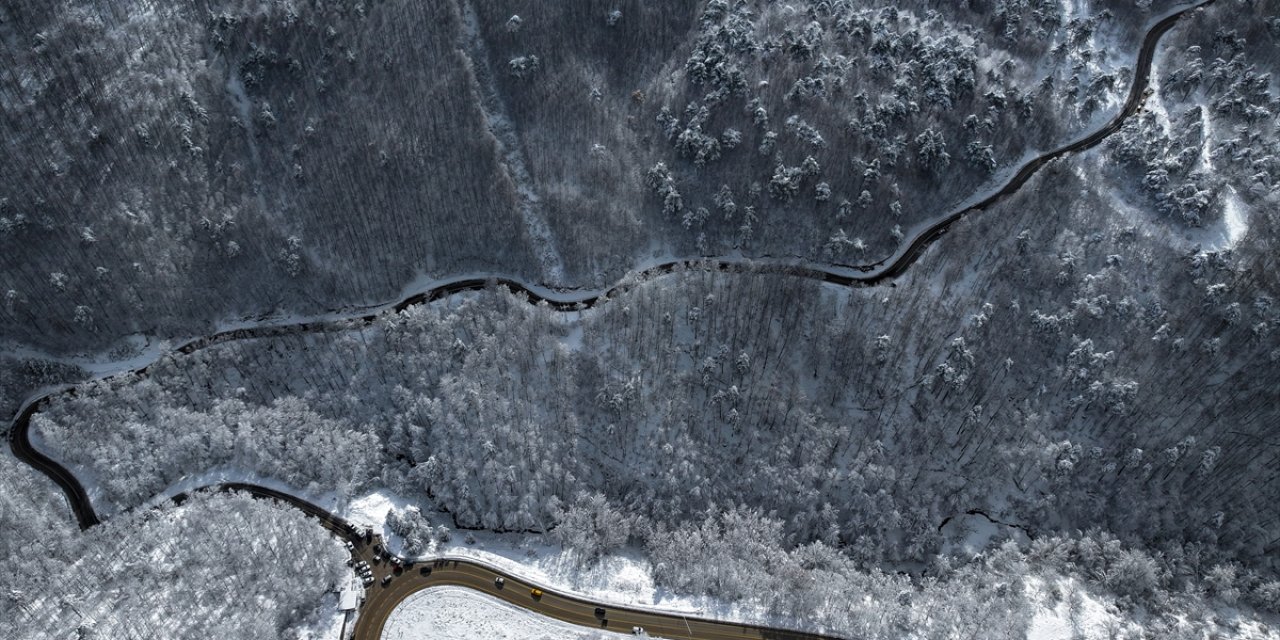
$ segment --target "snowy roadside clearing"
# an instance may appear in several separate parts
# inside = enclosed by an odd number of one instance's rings
[[[591,630],[541,616],[469,589],[445,586],[429,588],[409,596],[391,614],[384,629],[381,640],[430,640],[442,639],[461,640],[470,639],[501,640],[563,640],[567,639],[618,640],[635,637],[630,634]]]
[[[787,628],[802,628],[803,621],[791,620],[771,614],[761,606],[751,603],[727,603],[714,598],[677,595],[655,584],[652,566],[637,549],[625,549],[607,554],[589,568],[582,567],[577,556],[539,534],[503,534],[484,531],[453,531],[448,541],[433,540],[429,551],[414,559],[419,561],[446,558],[466,559],[481,562],[529,582],[540,584],[552,590],[586,599],[665,613],[674,613]],[[386,515],[393,508],[402,509],[408,506],[420,506],[428,519],[439,520],[439,514],[433,513],[429,505],[421,505],[382,489],[350,502],[339,514],[358,526],[366,525],[382,536],[391,551],[403,556],[403,539],[386,528]]]

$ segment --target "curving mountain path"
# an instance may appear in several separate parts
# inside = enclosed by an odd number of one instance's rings
[[[1083,138],[1036,157],[1021,166],[1004,186],[972,205],[965,206],[918,229],[892,256],[868,265],[815,265],[769,258],[751,259],[711,258],[665,262],[631,275],[606,290],[549,289],[502,277],[458,279],[441,283],[391,304],[366,307],[353,314],[334,319],[234,329],[184,343],[173,351],[185,354],[225,341],[302,332],[340,330],[355,322],[369,324],[387,310],[396,312],[458,293],[501,285],[527,296],[531,303],[544,303],[557,310],[572,311],[591,307],[654,277],[689,269],[752,273],[779,273],[844,286],[876,286],[898,277],[956,222],[970,214],[985,210],[1020,189],[1036,172],[1053,160],[1094,147],[1123,126],[1124,121],[1139,110],[1148,93],[1152,63],[1159,40],[1186,14],[1212,4],[1217,0],[1205,0],[1174,12],[1154,24],[1145,36],[1137,59],[1133,84],[1122,110],[1102,127]],[[530,594],[537,586],[476,561],[447,559],[399,570],[377,559],[372,549],[376,542],[359,534],[351,523],[301,498],[253,484],[229,483],[205,488],[214,490],[243,491],[260,498],[278,500],[299,509],[354,546],[353,556],[375,567],[376,584],[371,588],[355,630],[357,640],[376,640],[393,609],[410,594],[430,586],[453,585],[477,589],[531,611],[576,624],[626,632],[635,624],[665,638],[768,638],[806,640],[833,636],[711,620],[595,603],[544,588],[539,598]],[[77,391],[69,384],[25,403],[8,431],[10,448],[18,459],[47,475],[62,490],[82,530],[101,523],[82,484],[69,469],[36,449],[30,439],[30,418],[53,396]],[[145,372],[150,365],[130,370],[131,374]],[[494,582],[499,576],[507,582],[501,589]],[[595,614],[596,606],[606,609],[603,618]],[[385,575],[393,576],[388,585],[379,584]],[[173,498],[182,503],[186,495]]]

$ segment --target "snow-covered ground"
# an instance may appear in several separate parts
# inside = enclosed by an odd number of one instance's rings
[[[290,640],[341,640],[344,619],[346,614],[337,608],[338,598],[337,594],[329,594],[320,600],[313,624],[292,628],[286,638]]]
[[[1202,228],[1183,228],[1180,232],[1170,231],[1165,235],[1170,246],[1186,249],[1198,245],[1203,249],[1213,251],[1224,251],[1234,248],[1247,233],[1249,226],[1248,205],[1242,202],[1235,188],[1227,184],[1227,190],[1222,199],[1222,218]],[[1174,125],[1163,100],[1159,99],[1161,92],[1160,79],[1163,75],[1160,69],[1166,57],[1158,54],[1153,62],[1150,87],[1154,95],[1144,105],[1154,116],[1156,122],[1167,135],[1174,135]],[[1204,128],[1197,170],[1211,174],[1215,172],[1211,151],[1214,134],[1212,120],[1208,115],[1208,105],[1201,103],[1201,124]],[[1130,206],[1132,217],[1143,215],[1138,209]]]
[[[1151,208],[1136,204],[1147,198],[1130,185],[1112,184],[1112,205],[1120,215],[1118,219],[1134,225],[1143,236],[1156,239],[1168,246],[1185,251],[1197,247],[1209,251],[1223,251],[1235,248],[1249,231],[1250,207],[1242,200],[1234,187],[1228,184],[1221,198],[1222,208],[1221,218],[1203,227],[1193,228],[1171,223],[1157,223]],[[1162,90],[1160,85],[1161,69],[1166,57],[1158,53],[1153,62],[1150,87],[1154,94],[1144,105],[1166,135],[1173,135],[1175,126],[1165,104],[1159,97]],[[1210,152],[1213,137],[1212,120],[1202,113],[1202,124],[1205,128],[1197,169],[1209,173],[1215,172]],[[1075,169],[1077,175],[1088,184],[1097,180],[1089,173],[1104,162],[1105,151],[1094,149],[1082,156]]]
[[[1123,622],[1114,605],[1103,601],[1086,590],[1073,579],[1064,579],[1049,583],[1039,579],[1031,579],[1026,586],[1036,608],[1028,633],[1028,640],[1059,640],[1115,637],[1114,632],[1124,631],[1129,633],[1142,630]]]
[[[945,537],[941,552],[950,555],[973,556],[992,546],[992,542],[1007,535],[1021,544],[1025,544],[1028,540],[1025,532],[1015,527],[1003,524],[998,524],[981,515],[961,514],[950,520],[941,530]]]
[[[1183,251],[1188,251],[1196,247],[1206,251],[1223,251],[1235,248],[1247,235],[1249,228],[1250,207],[1243,202],[1234,188],[1228,185],[1222,197],[1223,210],[1221,219],[1201,228],[1191,228],[1175,222],[1157,223],[1155,215],[1140,204],[1145,196],[1130,185],[1114,184],[1109,186],[1114,196],[1110,202],[1118,214],[1117,223],[1123,222],[1136,228],[1141,236],[1155,239],[1170,247]],[[1086,181],[1093,179],[1090,168],[1082,161],[1076,168],[1077,176]],[[1095,156],[1091,159],[1094,167],[1101,163],[1102,159]]]
[[[1241,200],[1233,187],[1228,186],[1222,200],[1223,207],[1221,219],[1205,227],[1185,230],[1183,236],[1188,245],[1200,245],[1204,250],[1225,251],[1235,247],[1248,231],[1248,207]]]
[[[567,640],[571,639],[616,640],[634,637],[629,634],[586,629],[534,614],[481,593],[459,587],[433,587],[411,595],[394,610],[387,622],[381,640]]]
[[[1125,615],[1111,598],[1092,592],[1075,578],[1058,578],[1050,581],[1032,576],[1026,583],[1027,593],[1034,611],[1027,634],[1028,640],[1098,640],[1120,638],[1152,638],[1141,622],[1141,616]],[[1280,636],[1257,621],[1238,617],[1232,609],[1216,611],[1207,622],[1211,630],[1206,636],[1185,636],[1245,640],[1277,640]],[[1183,615],[1180,619],[1187,630],[1197,627],[1203,629],[1202,625],[1193,625]]]
[[[719,619],[758,623],[786,627],[800,626],[798,621],[778,619],[761,608],[743,604],[730,604],[711,598],[676,595],[654,583],[652,565],[635,549],[625,549],[606,555],[591,567],[584,569],[577,558],[543,536],[535,534],[499,534],[488,532],[455,531],[450,542],[433,541],[431,550],[421,558],[465,558],[479,561],[548,588],[598,601],[668,612],[692,614]],[[427,507],[402,498],[384,490],[375,492],[349,503],[339,514],[356,524],[371,526],[384,537],[390,549],[399,552],[404,542],[385,527],[385,516],[390,509],[416,504],[435,525],[443,520]]]

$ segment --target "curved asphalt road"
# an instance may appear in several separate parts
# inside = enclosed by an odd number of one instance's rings
[[[9,442],[11,450],[18,459],[40,471],[53,480],[63,492],[82,530],[87,529],[101,522],[94,509],[85,489],[71,471],[35,448],[29,437],[30,419],[53,394],[50,394],[28,404],[19,412],[9,432]],[[74,393],[75,389],[72,387],[57,393]]]
[[[446,558],[414,562],[398,558],[399,567],[394,566],[388,558],[379,559],[373,551],[374,545],[383,544],[379,535],[366,539],[355,525],[308,501],[280,491],[247,483],[225,483],[202,488],[197,491],[234,491],[285,503],[319,520],[321,525],[353,545],[352,559],[366,561],[373,571],[375,583],[367,590],[367,597],[354,630],[354,640],[378,640],[387,620],[398,604],[413,593],[435,586],[458,586],[480,591],[530,611],[582,626],[630,633],[633,626],[641,626],[651,635],[678,640],[739,640],[743,639],[828,640],[837,636],[773,628],[609,605],[590,601],[524,581],[487,564],[467,559]],[[174,496],[173,501],[180,504],[188,500],[189,494]],[[380,581],[388,574],[393,578],[385,587]],[[597,606],[605,610],[603,617],[595,614]],[[531,591],[540,588],[543,594],[535,597]],[[495,582],[500,577],[505,581],[501,588]]]
[[[445,560],[412,567],[406,571],[392,571],[388,564],[375,562],[372,549],[348,522],[300,498],[255,485],[234,483],[208,487],[217,490],[234,490],[287,503],[320,520],[324,526],[355,545],[354,557],[368,561],[376,576],[355,628],[356,640],[377,640],[389,615],[408,595],[430,586],[453,585],[479,590],[531,611],[584,626],[629,632],[632,625],[644,626],[653,635],[676,639],[725,639],[764,638],[814,640],[832,636],[680,616],[594,603],[544,588],[540,599],[529,595],[533,585],[491,567],[470,560]],[[1216,0],[1205,0],[1162,19],[1147,32],[1138,56],[1134,82],[1122,111],[1095,133],[1035,158],[1021,167],[1004,187],[977,203],[939,219],[915,235],[889,258],[867,265],[832,268],[771,262],[739,263],[723,259],[674,261],[655,266],[605,291],[580,294],[571,290],[544,295],[520,282],[503,278],[460,279],[411,296],[391,307],[396,312],[460,292],[478,290],[499,284],[526,295],[533,303],[545,302],[558,311],[578,310],[619,294],[640,280],[686,268],[709,268],[721,271],[783,273],[845,286],[873,286],[899,276],[954,223],[970,213],[984,210],[1021,188],[1039,169],[1052,160],[1093,147],[1112,134],[1139,109],[1148,94],[1151,66],[1159,39],[1186,13],[1211,4]],[[69,469],[35,449],[29,438],[30,418],[48,398],[59,393],[76,393],[71,385],[25,404],[9,432],[9,444],[16,457],[50,477],[65,494],[82,530],[101,523],[84,488]],[[351,321],[373,322],[377,312],[339,322],[313,322],[232,330],[188,342],[175,350],[185,354],[224,341],[300,332],[334,330]],[[593,614],[596,605],[607,609],[603,619]],[[495,588],[494,580],[501,575],[506,581],[504,588]],[[389,573],[395,577],[384,588],[379,581]],[[174,500],[181,503],[186,496],[176,496]]]

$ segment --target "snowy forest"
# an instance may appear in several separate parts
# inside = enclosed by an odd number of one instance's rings
[[[339,580],[345,551],[320,528],[304,524],[304,516],[290,509],[236,495],[196,496],[182,506],[126,514],[88,532],[80,532],[61,500],[44,486],[45,479],[7,457],[0,461],[0,528],[0,549],[14,570],[0,571],[0,616],[9,627],[7,637],[24,640],[111,638],[127,639],[266,638],[281,637],[280,630],[313,623],[327,591]],[[296,580],[298,574],[311,576],[307,581]]]
[[[882,259],[917,225],[992,185],[1022,158],[1077,137],[1118,111],[1145,23],[1174,5],[1167,0],[1111,4],[1038,0],[898,3],[805,2],[781,5],[759,2],[441,2],[305,3],[286,1],[131,3],[77,1],[6,3],[0,10],[4,65],[0,124],[7,161],[0,169],[0,336],[51,354],[119,349],[125,336],[181,337],[208,334],[217,322],[391,300],[416,278],[489,271],[556,286],[601,286],[655,254],[687,257],[730,253],[853,263]]]
[[[1280,97],[1280,0],[1221,0],[1185,16],[1160,42],[1143,106],[1098,147],[1051,162],[1008,198],[956,224],[901,276],[873,287],[844,287],[749,261],[785,257],[800,265],[865,264],[888,257],[914,229],[996,188],[1026,159],[1090,133],[1119,111],[1144,32],[1180,4],[970,0],[963,2],[541,2],[501,0],[413,3],[182,2],[144,7],[70,0],[59,6],[20,2],[0,7],[0,125],[9,162],[0,163],[0,334],[0,406],[14,413],[27,397],[69,382],[31,417],[32,442],[85,480],[103,523],[82,534],[51,483],[8,457],[0,463],[0,522],[12,570],[0,572],[0,617],[17,622],[18,638],[302,637],[345,572],[342,546],[295,510],[233,494],[199,496],[177,507],[154,499],[202,473],[242,472],[343,502],[385,488],[416,503],[387,520],[412,555],[459,530],[546,536],[589,565],[614,552],[637,550],[665,590],[762,607],[773,615],[847,637],[1025,637],[1035,592],[1079,608],[1083,592],[1107,594],[1130,623],[1110,638],[1274,637],[1280,630]],[[572,290],[623,284],[615,294],[568,311],[497,285],[356,320],[322,320],[266,337],[221,341],[107,377],[103,363],[140,357],[142,344],[209,334],[230,323],[346,309],[399,298],[413,282],[467,274],[495,275]],[[670,273],[636,276],[642,262],[662,257],[709,258]],[[727,270],[714,256],[745,258]]]

